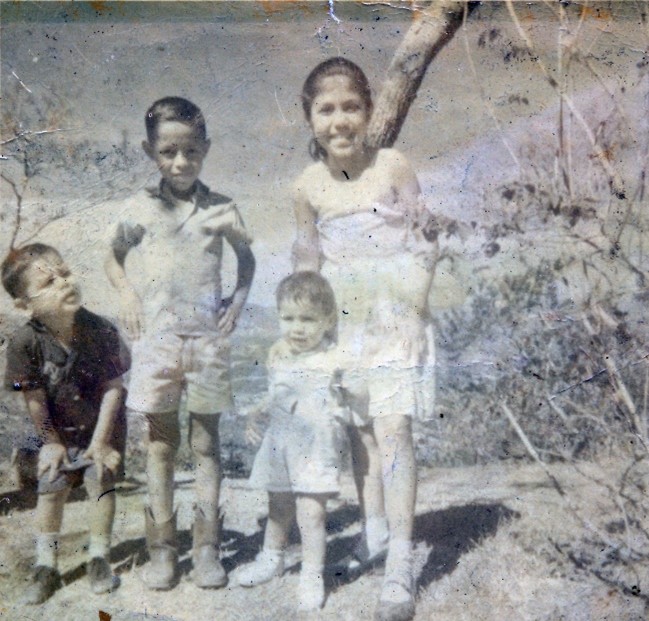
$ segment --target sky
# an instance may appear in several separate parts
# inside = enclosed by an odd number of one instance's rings
[[[67,148],[86,140],[100,151],[125,143],[137,153],[144,136],[142,115],[155,98],[173,94],[189,98],[204,110],[212,146],[201,177],[211,188],[234,197],[255,240],[258,270],[250,301],[270,306],[275,285],[290,269],[290,249],[295,229],[291,200],[291,183],[310,161],[307,150],[310,134],[298,99],[304,78],[317,63],[333,55],[344,55],[361,65],[377,93],[395,50],[414,21],[410,5],[335,3],[333,15],[329,3],[204,2],[198,3],[2,3],[1,77],[3,89],[24,89],[36,104],[48,98],[66,110],[63,131],[57,138]],[[521,172],[512,154],[535,144],[552,150],[558,107],[558,95],[545,78],[540,64],[522,52],[525,43],[501,3],[484,3],[431,64],[395,146],[408,155],[418,175],[430,208],[467,221],[491,217],[481,201],[485,191]],[[75,214],[45,227],[38,237],[59,245],[80,274],[89,304],[112,311],[115,301],[101,268],[117,206],[105,200],[113,190],[119,194],[155,181],[156,171],[142,153],[129,176],[115,173],[111,189],[91,187],[64,166],[46,171],[50,179],[32,182],[25,192],[23,206],[26,216],[19,240],[62,212]],[[627,84],[627,96],[635,92],[630,81],[647,37],[634,14],[615,15],[590,13],[580,27],[577,14],[571,23],[597,63],[597,76],[582,71],[570,75],[570,86],[580,106],[588,112],[603,93],[602,84]],[[538,5],[518,4],[521,25],[547,68],[557,71],[557,21]],[[4,222],[12,222],[16,202],[8,184],[0,184]],[[3,227],[0,240],[7,247],[9,227]],[[22,114],[3,105],[3,117]],[[226,281],[232,282],[233,265],[228,259]],[[15,175],[15,161],[0,164]],[[585,139],[575,130],[574,143],[581,146]]]

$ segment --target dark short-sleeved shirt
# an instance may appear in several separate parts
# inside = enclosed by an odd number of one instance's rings
[[[81,307],[75,315],[71,350],[67,351],[42,323],[34,319],[18,330],[10,339],[7,351],[7,364],[5,376],[5,388],[15,391],[45,390],[49,416],[53,426],[58,431],[77,431],[88,438],[96,426],[105,383],[124,374],[130,366],[130,358],[128,350],[121,339],[115,326],[105,319]]]

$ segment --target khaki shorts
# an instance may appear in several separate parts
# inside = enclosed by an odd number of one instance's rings
[[[148,414],[165,413],[178,410],[182,393],[187,390],[187,411],[198,414],[217,414],[233,408],[230,380],[230,348],[228,339],[215,335],[193,336],[181,336],[171,333],[161,333],[153,337],[144,337],[134,342],[132,348],[132,363],[127,404],[130,409]]]

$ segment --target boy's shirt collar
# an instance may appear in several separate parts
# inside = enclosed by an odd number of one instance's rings
[[[42,333],[51,334],[49,329],[43,322],[36,318],[33,317],[29,319],[28,323],[36,332]],[[81,307],[74,313],[73,323],[73,327],[76,327],[79,319],[80,314],[82,311],[83,307]]]
[[[195,189],[188,201],[183,201],[174,195],[168,183],[162,178],[157,186],[147,188],[149,195],[153,198],[161,200],[167,207],[172,208],[176,207],[180,202],[191,202],[198,208],[206,208],[209,204],[210,191],[207,186],[197,179],[195,183]]]

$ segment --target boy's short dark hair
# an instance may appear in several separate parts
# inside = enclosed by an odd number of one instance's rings
[[[148,143],[153,143],[156,138],[156,131],[160,123],[166,121],[174,121],[183,123],[191,126],[202,140],[207,140],[206,123],[200,108],[190,101],[180,97],[170,96],[158,100],[151,105],[145,116],[145,121]]]
[[[48,255],[53,255],[62,260],[61,254],[54,247],[41,243],[33,243],[17,248],[12,249],[3,261],[1,269],[2,284],[9,295],[15,299],[21,298],[24,294],[25,289],[24,274],[28,267],[39,258]]]
[[[283,279],[278,286],[276,293],[276,298],[278,307],[284,300],[289,300],[306,303],[316,308],[325,315],[335,315],[336,309],[335,295],[331,286],[327,280],[318,273],[311,271],[299,271]]]

